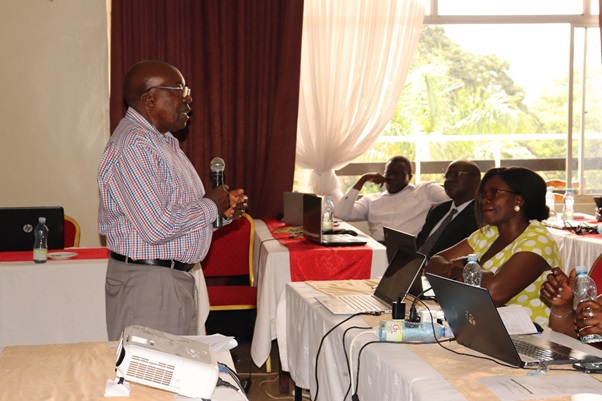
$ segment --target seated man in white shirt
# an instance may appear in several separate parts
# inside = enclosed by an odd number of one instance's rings
[[[335,201],[335,215],[346,221],[355,221],[366,220],[369,226],[370,234],[376,241],[384,242],[384,237],[383,226],[385,226],[415,235],[419,233],[425,221],[426,216],[432,205],[449,200],[442,185],[432,182],[427,182],[414,185],[409,183],[412,177],[411,162],[404,156],[395,156],[386,163],[384,175],[375,172],[364,174],[353,187],[343,195],[341,191],[333,197]],[[357,200],[359,192],[366,182],[374,182],[382,187],[384,183],[386,191],[374,194],[367,194]]]

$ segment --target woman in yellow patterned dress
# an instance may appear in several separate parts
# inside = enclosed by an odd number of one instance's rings
[[[545,203],[546,186],[544,180],[536,173],[528,169],[519,167],[492,168],[485,173],[477,192],[477,201],[475,211],[480,228],[468,238],[432,257],[426,267],[425,271],[462,281],[462,271],[468,254],[475,253],[483,270],[482,286],[488,289],[492,298],[497,306],[516,304],[525,307],[532,320],[540,324],[548,324],[549,309],[538,292],[545,280],[546,271],[554,267],[561,267],[557,245],[541,221],[548,217],[549,210]]]

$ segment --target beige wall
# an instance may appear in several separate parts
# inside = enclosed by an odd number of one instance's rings
[[[107,0],[1,0],[0,5],[0,74],[0,132],[2,144],[0,148],[0,206],[63,206],[67,214],[79,221],[82,230],[80,246],[99,246],[100,242],[96,221],[98,202],[96,175],[98,161],[109,135],[109,110]]]

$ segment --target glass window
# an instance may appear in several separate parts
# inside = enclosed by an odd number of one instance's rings
[[[583,13],[583,0],[438,0],[438,9],[439,15],[540,15],[579,15]]]

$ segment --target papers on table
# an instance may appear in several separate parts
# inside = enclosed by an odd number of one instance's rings
[[[499,314],[507,330],[510,335],[533,334],[538,333],[533,323],[524,308],[519,305],[511,305],[509,306],[501,307],[497,308]]]

